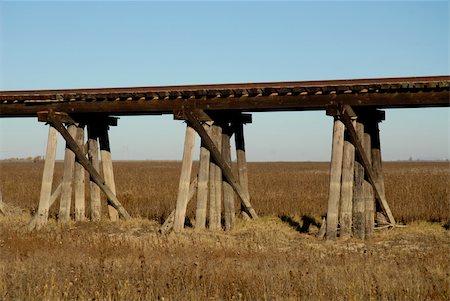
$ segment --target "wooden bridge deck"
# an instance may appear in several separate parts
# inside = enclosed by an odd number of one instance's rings
[[[282,82],[231,84],[175,86],[87,89],[18,91],[0,91],[0,117],[26,117],[37,116],[37,112],[48,110],[60,111],[73,114],[101,113],[119,115],[169,114],[186,107],[203,110],[234,110],[254,112],[260,111],[305,110],[321,110],[330,105],[339,103],[359,107],[396,108],[431,107],[447,107],[450,103],[449,98],[450,76],[435,76],[431,77],[414,77],[318,81]]]

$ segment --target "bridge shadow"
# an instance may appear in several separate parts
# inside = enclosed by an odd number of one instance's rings
[[[280,215],[279,217],[282,222],[286,223],[296,231],[300,233],[309,233],[310,231],[311,226],[316,226],[319,230],[321,226],[321,223],[316,221],[313,217],[307,215],[303,215],[300,219],[300,222],[295,221],[291,216],[285,215]]]

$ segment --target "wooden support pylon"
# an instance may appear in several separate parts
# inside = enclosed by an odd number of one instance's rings
[[[67,143],[68,147],[74,152],[77,159],[89,174],[94,182],[105,194],[107,198],[109,203],[119,212],[119,215],[125,219],[129,219],[131,217],[111,190],[105,183],[104,179],[88,160],[84,155],[83,151],[77,144],[77,143],[69,133],[61,121],[62,117],[61,116],[50,111],[44,113],[39,116],[40,119],[46,119],[53,127],[58,130]],[[71,117],[65,116],[67,118]]]
[[[239,184],[240,184],[246,197],[250,200],[250,197],[248,183],[248,170],[246,158],[245,141],[244,137],[243,122],[239,121],[234,124],[235,143],[236,151],[236,159],[237,163]],[[244,218],[249,218],[248,214],[246,213],[244,209],[241,204],[241,213]]]
[[[91,164],[94,169],[98,172],[100,168],[98,149],[98,132],[96,127],[92,124],[87,124],[88,142],[88,157]],[[90,190],[90,217],[92,221],[101,221],[101,210],[100,189],[91,175],[89,184]]]
[[[85,171],[82,165],[76,159],[75,164],[74,178],[75,204],[75,221],[84,221],[85,217]],[[77,127],[76,141],[81,150],[84,146],[84,125],[80,124]]]
[[[371,137],[371,146],[372,166],[380,192],[382,198],[385,198],[385,191],[383,170],[382,163],[382,159],[380,142],[380,138],[379,123],[385,118],[379,118],[373,120],[369,126],[369,129]],[[382,210],[379,200],[376,203],[376,221],[378,225],[384,225],[387,223],[387,219]]]
[[[326,232],[326,240],[335,240],[337,236],[338,214],[339,210],[340,190],[341,184],[342,162],[344,138],[344,124],[340,121],[338,117],[334,117],[332,145],[332,151],[330,173],[329,195],[328,202]]]
[[[72,197],[73,180],[74,174],[75,155],[71,149],[66,144],[64,160],[63,178],[62,180],[61,195],[59,213],[59,222],[63,223],[67,223],[70,219],[70,213]],[[77,128],[75,124],[68,124],[67,130],[72,137],[76,139]]]
[[[59,184],[56,189],[55,189],[51,195],[49,204],[49,208],[53,205],[60,196],[61,194],[61,189],[62,183],[59,183]],[[30,231],[36,228],[36,225],[37,219],[39,215],[36,213],[32,218],[29,223],[28,226],[28,228]]]
[[[214,173],[212,177],[210,177],[210,182],[211,190],[214,189],[214,191],[210,195],[210,208],[209,229],[214,231],[215,230],[219,230],[221,227],[221,218],[222,196],[222,172],[216,161],[212,158],[210,158],[211,163],[210,166],[210,173]],[[217,149],[220,150],[222,143],[222,129],[221,125],[216,122],[212,124],[211,136]]]
[[[366,228],[364,193],[364,169],[361,158],[358,154],[355,161],[354,166],[355,173],[354,176],[353,205],[353,228],[354,236],[359,239],[365,239],[365,228]],[[358,120],[356,124],[356,131],[358,139],[363,141],[364,137],[364,125]]]
[[[182,167],[179,184],[176,207],[175,212],[175,218],[173,228],[175,232],[180,232],[184,227],[187,203],[188,203],[189,191],[190,180],[192,167],[192,163],[193,149],[195,141],[195,130],[188,124],[186,127],[186,131],[184,149],[183,154]]]
[[[206,217],[208,198],[209,191],[208,186],[210,171],[210,153],[208,149],[202,143],[200,151],[200,158],[198,179],[197,200],[196,214],[195,227],[197,229],[204,229],[206,226]],[[203,123],[203,125],[207,133],[210,133],[211,123]]]
[[[363,184],[364,199],[365,207],[365,239],[369,239],[373,237],[374,225],[374,216],[375,202],[373,188],[368,179],[367,174]],[[368,130],[369,126],[369,122],[366,118],[364,121],[363,119],[364,125],[364,132],[363,145],[365,154],[367,157],[370,166],[372,166],[371,145],[371,136]]]
[[[175,208],[169,215],[161,226],[159,230],[160,234],[165,234],[172,230],[175,218],[175,210],[176,212]],[[198,176],[194,178],[189,187],[188,203],[191,200],[197,191],[198,187],[198,182],[199,176]]]
[[[225,230],[230,230],[234,227],[235,219],[235,214],[234,193],[233,189],[227,181],[223,181],[223,190],[224,210]],[[231,167],[231,147],[230,140],[232,132],[230,125],[224,123],[222,134],[222,154],[227,164]]]
[[[50,125],[48,135],[47,147],[43,173],[41,187],[39,203],[36,221],[35,225],[36,229],[39,229],[47,224],[50,204],[51,195],[53,179],[54,168],[56,155],[57,139],[57,131],[54,127]],[[30,227],[32,231],[35,227]]]
[[[350,142],[350,138],[347,131],[345,131],[344,138],[343,154],[342,171],[341,194],[340,198],[341,200],[339,211],[339,220],[340,228],[339,237],[345,239],[351,237],[352,233],[352,225],[353,193],[354,173],[355,151],[353,144]],[[356,120],[353,120],[353,123],[356,124]]]
[[[257,218],[258,216],[255,210],[251,207],[250,201],[244,193],[243,189],[236,180],[232,172],[231,167],[226,162],[219,150],[211,138],[205,130],[198,119],[192,111],[188,109],[184,111],[184,114],[189,123],[195,130],[199,134],[205,145],[209,150],[212,158],[222,171],[222,175],[224,176],[227,181],[232,187],[243,204],[245,211],[253,218]]]
[[[116,195],[116,188],[114,178],[113,167],[110,146],[108,131],[110,126],[104,122],[98,125],[98,130],[99,142],[101,158],[101,163],[103,174],[105,181],[106,185],[108,185],[113,193]],[[108,204],[108,210],[109,216],[111,221],[118,221],[119,217],[117,210],[110,204]]]
[[[351,118],[348,111],[352,109],[348,106],[343,106],[343,108],[340,108],[341,119],[345,125],[349,133],[353,143],[355,147],[355,150],[361,160],[364,170],[367,176],[368,180],[371,184],[374,190],[375,196],[379,202],[384,214],[386,214],[389,223],[393,226],[395,225],[395,219],[390,209],[385,197],[381,193],[381,189],[377,181],[371,165],[366,155],[365,154],[362,139],[358,137],[357,132],[351,121]]]

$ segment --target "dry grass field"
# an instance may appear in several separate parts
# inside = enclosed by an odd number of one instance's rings
[[[374,239],[365,242],[354,239],[332,243],[319,240],[314,236],[322,215],[326,212],[328,169],[327,163],[249,163],[251,202],[262,218],[254,221],[239,221],[232,232],[198,232],[190,228],[180,234],[161,235],[157,233],[159,225],[174,207],[180,169],[180,162],[114,162],[118,197],[133,217],[131,221],[112,223],[107,221],[75,223],[60,226],[54,220],[57,214],[57,205],[52,211],[49,227],[37,232],[28,232],[26,226],[32,212],[37,208],[43,163],[26,162],[0,162],[0,188],[12,214],[8,216],[0,216],[0,300],[221,300],[225,299],[242,300],[450,300],[450,236],[444,225],[450,218],[450,167],[448,163],[417,162],[385,163],[386,194],[394,216],[407,227],[376,231]],[[62,172],[62,165],[58,164],[55,178],[60,179]],[[189,205],[188,216],[193,219],[193,203]]]

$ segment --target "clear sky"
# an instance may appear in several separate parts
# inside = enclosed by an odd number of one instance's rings
[[[314,80],[381,77],[443,75],[450,75],[449,56],[449,1],[395,2],[340,2],[206,2],[36,2],[1,1],[0,6],[0,90],[140,86],[213,83]],[[330,159],[332,119],[321,112],[254,113],[253,124],[245,126],[248,161],[325,161]],[[449,108],[435,109],[407,109],[386,110],[386,121],[380,126],[384,160],[449,158]],[[185,125],[169,116],[146,116],[142,117],[121,117],[118,126],[110,130],[113,159],[180,160],[181,156]],[[34,118],[24,119],[0,119],[0,158],[45,155],[47,128]],[[63,144],[61,139],[58,155],[62,159]]]

